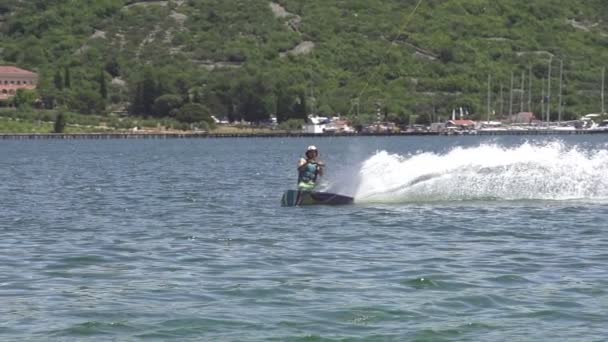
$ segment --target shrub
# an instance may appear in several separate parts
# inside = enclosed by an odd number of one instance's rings
[[[297,131],[302,130],[302,126],[304,125],[304,121],[303,120],[295,119],[290,119],[286,121],[285,121],[278,125],[279,129],[287,131]]]
[[[59,112],[56,117],[56,119],[54,125],[54,133],[63,133],[65,129],[66,125],[66,123],[65,116],[63,112]]]

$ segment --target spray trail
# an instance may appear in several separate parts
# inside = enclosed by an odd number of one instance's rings
[[[488,200],[523,200],[532,199],[555,200],[584,199],[608,199],[608,150],[583,150],[577,147],[567,147],[558,141],[544,144],[533,144],[527,143],[514,147],[508,147],[493,145],[484,145],[468,148],[457,147],[445,154],[426,152],[408,156],[395,155],[383,151],[377,153],[363,163],[359,173],[359,184],[355,196],[357,202],[373,202],[392,203],[419,201]]]

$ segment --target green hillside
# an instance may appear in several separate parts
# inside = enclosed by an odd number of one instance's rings
[[[492,110],[499,114],[509,112],[509,92],[511,72],[514,76],[513,112],[520,111],[521,77],[525,76],[524,109],[528,108],[528,74],[532,75],[532,110],[539,113],[548,71],[548,62],[552,59],[551,106],[553,119],[557,118],[560,59],[564,66],[564,116],[572,119],[581,114],[600,111],[601,71],[608,59],[608,2],[601,0],[572,1],[560,0],[533,1],[515,0],[423,0],[414,14],[415,0],[279,0],[275,2],[243,0],[199,0],[138,2],[117,0],[0,0],[0,64],[12,64],[38,71],[42,77],[40,93],[48,106],[65,106],[80,113],[98,113],[126,106],[130,113],[151,116],[183,116],[185,121],[196,121],[210,114],[258,121],[278,112],[280,120],[303,117],[307,112],[347,114],[362,121],[371,120],[378,109],[394,120],[408,121],[410,115],[417,115],[417,121],[428,121],[437,115],[447,117],[454,107],[464,107],[475,117],[487,117],[486,105],[488,74],[492,77]],[[192,117],[180,109],[188,102],[200,103]]]

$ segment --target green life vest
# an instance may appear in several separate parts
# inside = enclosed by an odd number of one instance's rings
[[[318,168],[317,164],[313,164],[307,163],[305,167],[303,169],[299,170],[298,183],[303,182],[309,183],[313,183],[316,182],[317,177],[318,173]]]

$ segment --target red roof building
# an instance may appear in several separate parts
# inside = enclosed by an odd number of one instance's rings
[[[450,127],[467,128],[474,128],[476,123],[474,122],[476,121],[468,120],[450,120],[446,123],[446,127]]]
[[[29,90],[36,89],[38,82],[38,76],[36,73],[26,70],[11,66],[0,66],[0,100],[5,100],[15,96],[18,89],[27,89]]]

